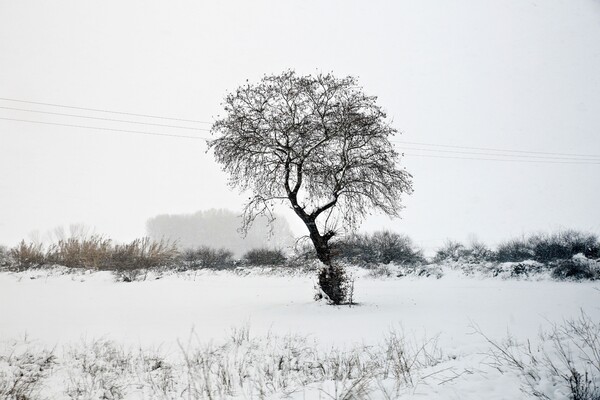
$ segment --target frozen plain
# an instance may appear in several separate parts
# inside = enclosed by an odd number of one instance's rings
[[[434,373],[432,378],[419,380],[419,384],[394,394],[400,398],[477,399],[510,399],[529,398],[521,391],[519,375],[490,367],[486,353],[490,347],[484,337],[475,332],[476,327],[498,343],[509,335],[519,340],[537,341],[539,332],[570,318],[576,318],[583,312],[593,321],[600,322],[600,284],[596,282],[558,282],[550,280],[521,280],[465,276],[457,271],[447,270],[442,278],[429,277],[373,278],[356,269],[355,296],[358,305],[333,307],[312,300],[315,280],[312,275],[271,275],[258,272],[239,274],[209,271],[165,275],[158,279],[153,276],[138,282],[117,282],[111,273],[63,274],[43,270],[0,274],[0,344],[25,336],[39,346],[56,349],[101,337],[132,348],[160,348],[167,353],[179,353],[179,342],[189,340],[193,332],[194,340],[204,343],[227,341],[233,328],[249,327],[252,337],[296,335],[308,337],[322,349],[347,349],[378,344],[391,330],[400,331],[414,343],[437,336],[443,362],[421,372],[420,377]],[[269,397],[314,398],[331,398],[333,382],[324,382],[300,388],[293,393],[271,393]],[[49,398],[59,398],[60,380],[48,379],[55,386]],[[387,398],[381,391],[372,390],[368,398]],[[568,399],[567,395],[558,389],[551,399]],[[129,398],[144,398],[132,394]]]

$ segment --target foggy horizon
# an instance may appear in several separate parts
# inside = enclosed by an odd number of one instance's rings
[[[377,215],[367,218],[359,230],[366,232],[385,229],[406,234],[429,253],[449,239],[465,242],[474,236],[490,246],[529,233],[574,229],[600,234],[600,181],[598,177],[600,158],[600,49],[599,2],[593,1],[514,2],[359,3],[273,2],[212,4],[184,3],[166,6],[142,3],[116,4],[44,4],[3,2],[0,6],[0,36],[11,40],[0,41],[0,168],[2,172],[0,204],[0,244],[11,246],[31,235],[74,223],[83,224],[117,241],[126,242],[145,235],[145,221],[159,214],[184,214],[216,208],[240,210],[247,196],[227,187],[227,179],[202,140],[187,137],[212,138],[208,130],[221,111],[223,96],[245,82],[256,82],[264,75],[294,69],[301,75],[331,70],[335,76],[355,75],[367,94],[376,96],[400,134],[393,138],[401,163],[413,175],[414,193],[404,197],[400,220]],[[279,207],[296,237],[306,234],[304,225],[285,207]],[[155,117],[186,119],[179,122]],[[134,30],[131,17],[137,16]]]

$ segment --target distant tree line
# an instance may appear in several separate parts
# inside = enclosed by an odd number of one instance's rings
[[[201,247],[219,248],[226,247],[236,257],[240,257],[249,250],[256,248],[285,248],[293,245],[293,235],[286,219],[282,216],[276,215],[271,223],[266,217],[258,217],[252,227],[243,235],[239,230],[241,223],[241,216],[233,211],[222,209],[212,209],[189,214],[167,214],[159,215],[148,220],[146,225],[148,237],[156,241],[165,240],[175,242],[180,249],[191,249]]]

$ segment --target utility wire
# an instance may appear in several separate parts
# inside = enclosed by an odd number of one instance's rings
[[[439,150],[435,149],[403,147],[401,151],[407,150],[409,151],[413,150],[433,152],[437,152],[455,154],[477,155],[486,156],[502,157],[525,158],[539,159],[560,160],[566,160],[589,161],[595,161],[600,162],[600,159],[592,158],[567,157],[559,156],[539,156],[531,155],[509,154],[490,153],[476,152],[463,151],[447,150]]]
[[[53,115],[73,117],[90,119],[97,120],[128,123],[152,126],[164,127],[193,130],[200,131],[210,131],[210,129],[189,127],[161,124],[134,121],[117,119],[97,117],[80,115],[60,113],[54,112],[34,110],[18,108],[0,106],[0,109],[14,110],[27,112],[38,113]]]
[[[547,155],[566,156],[587,157],[600,158],[600,155],[596,154],[584,154],[562,153],[543,152],[537,151],[530,151],[503,149],[486,148],[478,147],[459,146],[451,145],[444,145],[428,143],[418,142],[410,142],[406,141],[390,140],[391,142],[403,144],[416,145],[430,146],[434,147],[451,148],[465,149],[474,150],[491,151],[500,152],[511,152],[529,154],[540,154]]]
[[[159,133],[143,131],[128,130],[111,128],[95,127],[83,125],[79,125],[58,123],[20,119],[0,117],[0,119],[5,120],[47,125],[60,126],[79,128],[88,129],[119,132],[132,133],[148,135],[168,137],[186,138],[193,139],[209,140],[208,138],[196,136],[173,134]]]
[[[212,122],[195,120],[169,117],[146,114],[141,114],[100,109],[81,107],[58,104],[53,103],[49,103],[30,101],[8,98],[0,98],[0,100],[16,102],[49,106],[89,111],[109,113],[125,115],[152,118],[168,120],[188,122],[204,124],[212,124]]]
[[[405,156],[412,157],[422,157],[437,158],[448,159],[471,160],[493,161],[508,162],[535,163],[558,164],[569,164],[592,165],[600,165],[600,160],[597,162],[581,161],[583,162],[567,161],[559,161],[537,160],[525,160],[503,159],[482,158],[470,157],[460,157],[446,156],[430,155],[420,154],[404,153]]]
[[[498,152],[496,153],[488,153],[461,151],[441,150],[422,148],[406,148],[406,150],[414,150],[454,154],[481,155],[497,157],[530,158],[536,160],[516,160],[462,157],[406,154],[410,156],[419,156],[437,158],[470,159],[477,160],[562,163],[579,164],[600,164],[600,155],[586,154],[560,153],[506,149],[435,144],[431,143],[391,140],[393,143],[446,148]],[[188,127],[173,125],[133,121],[54,112],[25,109],[12,107],[0,106],[1,109],[38,113],[115,122],[129,123],[167,128],[186,129],[200,131],[210,131],[209,129]],[[72,127],[99,130],[142,134],[158,136],[209,140],[206,138],[197,136],[161,133],[111,128],[106,128],[81,125],[57,123],[0,117],[0,119],[39,124]],[[147,114],[140,114],[57,104],[6,98],[0,98],[1,100],[74,109],[151,118],[207,124],[211,122],[167,117]],[[583,161],[581,162],[560,162],[564,160]]]
[[[83,125],[68,124],[20,119],[0,117],[1,120],[4,120],[56,126],[61,126],[106,131],[120,132],[140,134],[156,136],[193,139],[200,140],[209,140],[208,138],[197,136],[184,135],[161,133],[110,128],[98,127]],[[562,158],[547,160],[534,160],[486,158],[472,157],[457,157],[449,156],[431,155],[408,153],[404,153],[405,156],[414,157],[424,157],[448,159],[473,160],[491,161],[533,163],[560,164],[600,165],[600,159],[598,162],[586,161],[579,162],[573,161],[560,161]]]

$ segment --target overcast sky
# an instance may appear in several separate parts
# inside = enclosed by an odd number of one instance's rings
[[[427,249],[437,246],[447,238],[464,240],[474,235],[490,244],[529,232],[573,228],[600,233],[600,2],[596,0],[412,1],[52,1],[0,0],[0,98],[22,100],[211,122],[219,112],[223,96],[240,84],[291,68],[302,74],[320,72],[358,76],[366,92],[377,96],[402,135],[395,138],[398,149],[407,153],[402,162],[414,177],[414,194],[404,200],[403,219],[393,221],[377,215],[364,222],[362,229],[370,231],[385,228],[408,234]],[[244,197],[232,190],[202,140],[87,129],[0,119],[0,243],[11,246],[34,230],[45,231],[59,225],[83,223],[122,242],[144,235],[146,219],[162,213],[188,213],[213,208],[240,209]],[[209,132],[18,111],[13,108],[201,128],[211,125],[145,118],[0,100],[0,118],[209,137]],[[502,149],[559,154],[511,153],[511,157],[490,155],[497,151],[431,146],[435,145]],[[305,233],[292,215],[288,220],[298,234]]]

